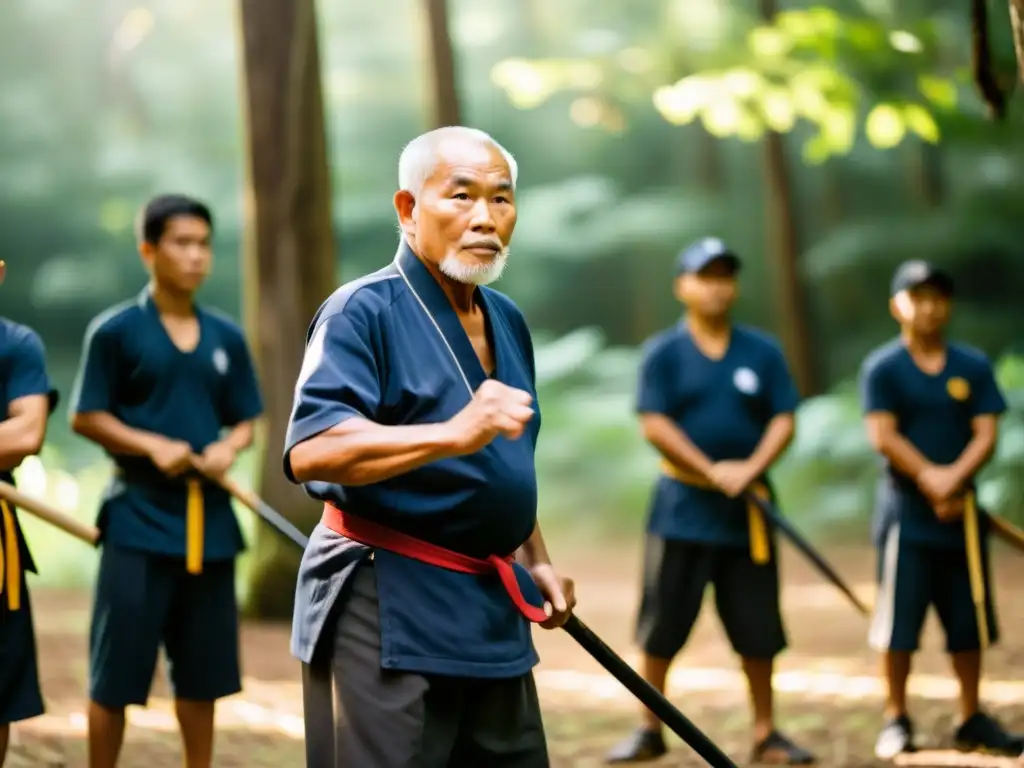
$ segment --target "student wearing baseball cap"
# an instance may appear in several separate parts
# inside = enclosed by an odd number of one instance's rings
[[[649,509],[642,594],[636,636],[643,653],[642,672],[649,683],[664,692],[670,663],[685,644],[697,619],[707,585],[713,585],[717,611],[734,650],[741,657],[753,704],[753,761],[806,766],[815,757],[776,730],[773,715],[772,664],[787,642],[780,610],[777,549],[759,509],[742,498],[747,492],[773,496],[765,473],[787,447],[793,434],[798,394],[779,343],[766,332],[732,323],[731,310],[738,296],[739,257],[722,240],[707,237],[685,249],[678,258],[674,294],[687,309],[684,319],[645,342],[636,409],[646,438],[663,456],[662,474],[656,482]],[[608,753],[609,763],[630,763],[657,759],[667,751],[658,718],[645,710],[641,727]]]
[[[962,751],[980,750],[1016,757],[1024,748],[1024,738],[1009,733],[979,706],[979,689],[983,651],[999,638],[988,570],[986,518],[976,505],[974,478],[992,456],[996,443],[998,418],[1007,409],[988,358],[977,349],[947,340],[946,330],[951,314],[955,283],[949,274],[930,262],[915,260],[900,264],[891,282],[890,312],[900,327],[900,336],[873,351],[864,361],[859,378],[869,439],[886,463],[878,488],[874,533],[878,554],[878,599],[868,641],[883,654],[887,686],[886,721],[875,745],[876,757],[886,760],[915,749],[913,724],[908,713],[905,688],[928,608],[934,605],[946,634],[946,645],[960,688],[960,722],[953,739]]]

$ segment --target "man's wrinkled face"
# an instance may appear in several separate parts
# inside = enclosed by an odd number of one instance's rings
[[[677,279],[676,288],[676,296],[692,311],[703,317],[712,318],[722,318],[730,312],[738,296],[737,272],[735,267],[728,259],[716,259],[697,273],[684,274]]]
[[[947,293],[935,286],[928,283],[896,294],[891,301],[891,311],[894,317],[901,326],[910,328],[913,332],[923,335],[930,335],[940,332],[948,324],[951,312],[951,298]]]
[[[408,191],[399,191],[395,201],[404,235],[422,257],[435,264],[445,275],[458,282],[483,285],[500,278],[508,257],[508,247],[517,219],[513,184],[509,166],[499,149],[490,143],[470,140],[452,139],[441,143],[437,149],[438,159],[435,169],[414,200]]]
[[[143,243],[140,250],[146,266],[161,284],[173,290],[188,293],[196,292],[208,275],[212,266],[211,229],[208,223],[201,218],[193,216],[176,216],[168,220],[163,234],[157,244]]]

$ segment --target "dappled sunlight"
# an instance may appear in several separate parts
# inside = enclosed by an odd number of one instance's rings
[[[819,584],[801,584],[787,585],[782,598],[784,605],[798,610],[805,609],[831,609],[849,611],[855,610],[847,599],[832,584],[823,583]],[[870,608],[877,591],[877,586],[872,582],[854,582],[847,579],[847,583],[859,600]]]
[[[810,670],[789,670],[777,672],[774,677],[774,686],[777,693],[819,699],[831,699],[855,702],[866,700],[882,700],[885,694],[883,681],[877,676],[835,673]],[[606,675],[570,670],[540,668],[535,676],[543,697],[545,691],[581,697],[573,701],[590,706],[603,706],[609,703],[633,705],[633,698],[617,681]],[[675,698],[699,694],[724,694],[733,698],[747,695],[746,677],[736,669],[678,666],[671,671],[669,679],[670,691]],[[924,674],[914,674],[909,689],[911,697],[935,701],[956,701],[958,694],[958,685],[953,677]],[[1024,681],[986,680],[981,688],[984,700],[994,705],[1012,705],[1024,700]]]
[[[44,496],[47,489],[47,472],[41,459],[37,456],[28,456],[14,472],[19,489],[31,496]]]
[[[946,766],[961,768],[1019,768],[1021,762],[1012,758],[1003,758],[981,754],[966,754],[951,750],[924,750],[914,754],[900,755],[893,761],[896,766],[920,766],[924,768],[940,768]]]
[[[493,83],[504,90],[513,104],[522,109],[532,109],[541,105],[557,91],[569,89],[594,89],[602,82],[604,75],[599,66],[586,60],[558,59],[531,61],[523,59],[507,59],[494,66],[491,73]]]
[[[111,44],[114,54],[126,54],[138,47],[152,30],[155,22],[152,11],[144,7],[137,7],[126,13],[115,31]]]
[[[226,729],[233,728],[299,739],[305,737],[301,705],[302,700],[299,686],[283,686],[273,701],[254,701],[244,692],[218,702],[216,713],[216,727]],[[172,699],[161,697],[151,697],[147,707],[130,707],[125,711],[129,726],[134,729],[170,733],[178,730]],[[26,722],[20,729],[42,736],[67,737],[84,737],[87,733],[87,716],[84,710],[76,709],[61,714],[49,713]]]
[[[889,33],[888,37],[891,46],[896,50],[905,53],[919,53],[924,50],[924,46],[921,40],[914,34],[905,30],[894,30]]]

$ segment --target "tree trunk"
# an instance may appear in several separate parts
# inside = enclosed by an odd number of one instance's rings
[[[765,188],[767,237],[770,272],[775,275],[776,307],[781,319],[781,338],[797,385],[803,397],[820,393],[820,382],[813,355],[807,297],[801,281],[799,262],[799,248],[792,190],[792,183],[783,138],[779,133],[769,131],[763,142],[763,167]],[[759,8],[763,22],[771,24],[777,11],[775,0],[759,0]]]
[[[246,101],[248,156],[245,204],[244,308],[264,393],[267,426],[261,464],[259,492],[268,504],[293,519],[302,529],[311,530],[320,511],[300,488],[289,483],[281,471],[281,453],[308,326],[315,311],[335,285],[335,267],[330,185],[314,0],[241,0],[241,25]],[[299,551],[263,524],[257,534],[250,583],[248,612],[263,617],[288,617],[291,613]]]
[[[1018,75],[1022,83],[1024,83],[1024,0],[1009,0],[1009,8],[1014,45],[1018,64]]]
[[[972,64],[972,72],[975,84],[986,106],[986,110],[990,119],[1000,121],[1005,118],[1007,109],[1007,95],[1002,88],[992,66],[987,0],[971,0]]]
[[[942,164],[941,146],[921,141],[913,153],[913,166],[911,170],[913,193],[925,209],[934,209],[940,207],[945,199],[945,188]]]
[[[432,119],[434,127],[455,126],[462,125],[457,84],[457,74],[454,53],[449,31],[447,0],[425,0],[430,53],[433,97],[432,104]]]

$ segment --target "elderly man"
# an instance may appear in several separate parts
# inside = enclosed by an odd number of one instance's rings
[[[462,126],[428,132],[407,145],[399,161],[399,191],[393,196],[402,238],[395,260],[384,269],[340,287],[321,307],[311,325],[284,452],[284,472],[326,506],[299,568],[292,650],[305,664],[308,767],[361,768],[472,766],[540,768],[549,764],[532,668],[539,661],[532,644],[530,621],[549,629],[564,624],[574,605],[572,581],[559,577],[551,565],[538,523],[534,455],[540,424],[531,336],[521,312],[507,297],[485,286],[502,275],[516,218],[515,191],[517,168],[514,158],[489,135]]]

